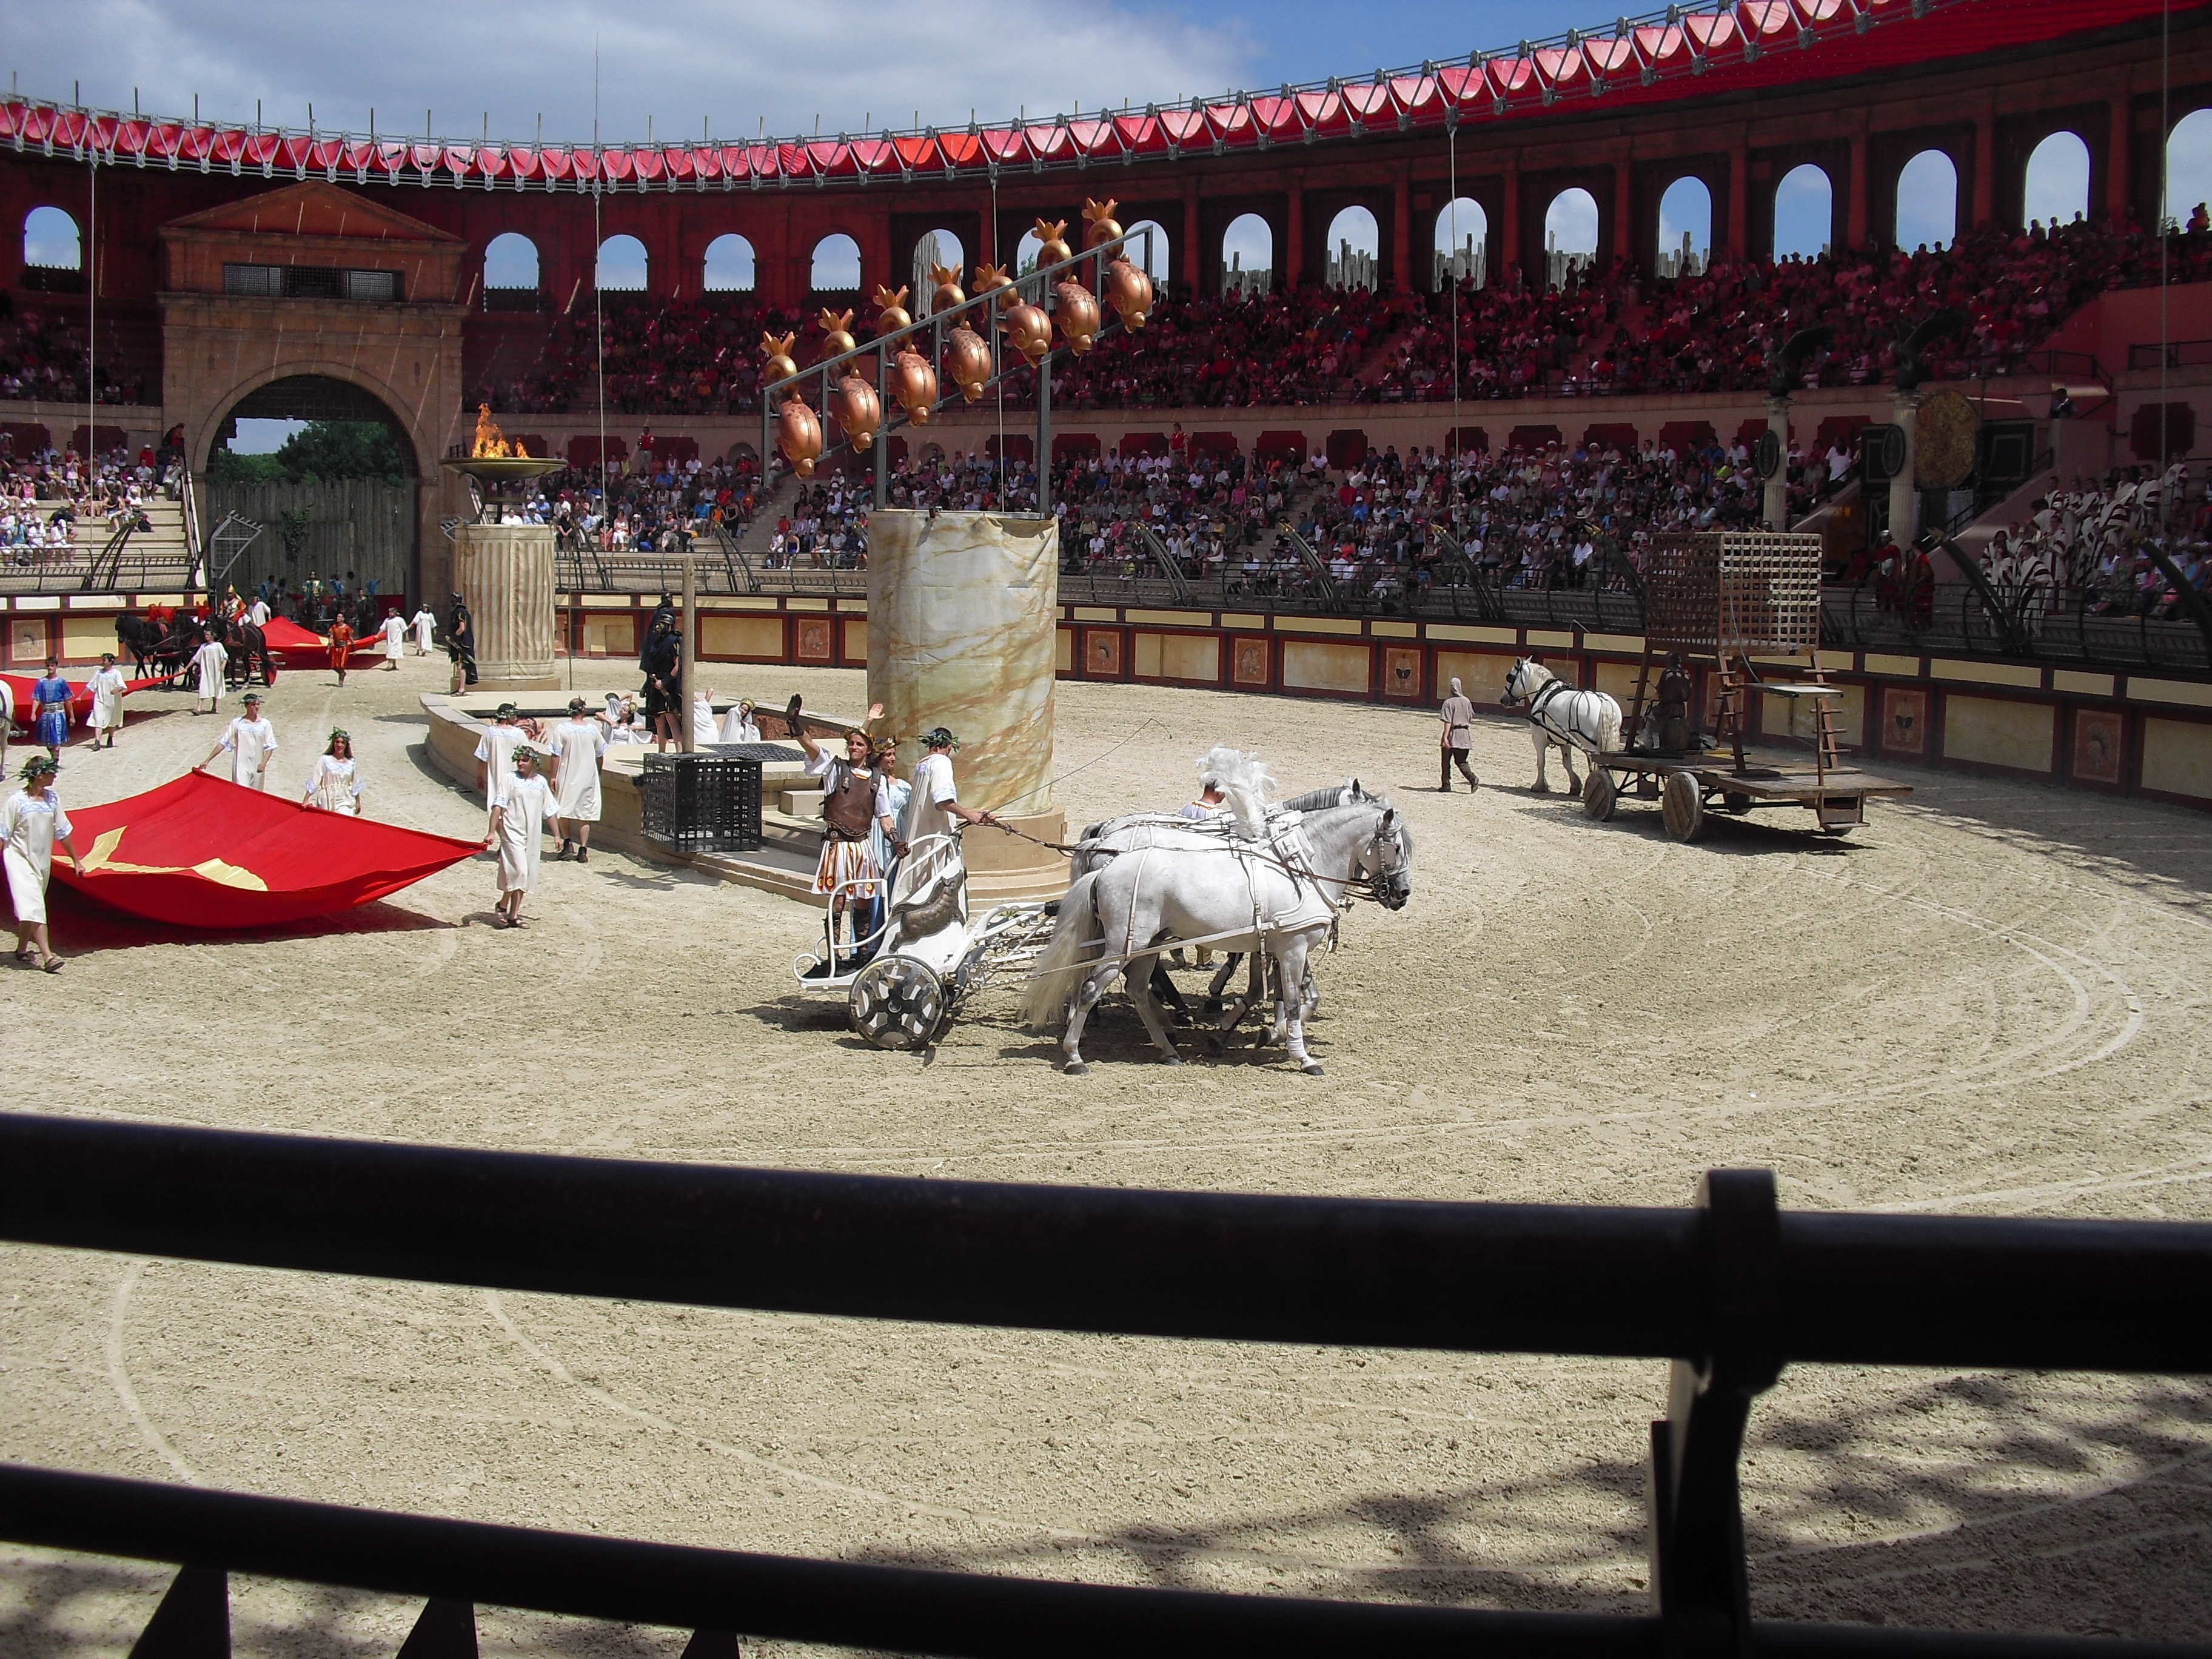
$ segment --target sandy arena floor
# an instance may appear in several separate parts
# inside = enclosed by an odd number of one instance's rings
[[[301,1133],[943,1176],[1402,1196],[1683,1205],[1707,1166],[1771,1164],[1790,1206],[2119,1217],[2212,1216],[2206,989],[2212,957],[2212,823],[2159,806],[1930,773],[1845,844],[1726,820],[1685,848],[1642,806],[1596,827],[1561,796],[1534,797],[1525,730],[1500,721],[1479,732],[1480,796],[1434,793],[1434,722],[1422,712],[1075,684],[1060,688],[1059,796],[1074,822],[1188,798],[1191,757],[1222,739],[1263,750],[1294,790],[1356,773],[1396,794],[1420,836],[1415,901],[1397,915],[1361,906],[1323,973],[1320,1080],[1243,1058],[1173,1072],[1152,1062],[1126,1004],[1109,1012],[1076,1080],[988,994],[926,1061],[861,1046],[834,1012],[795,999],[787,964],[817,927],[811,909],[616,855],[548,869],[530,932],[491,929],[489,865],[469,863],[328,929],[252,939],[144,939],[76,913],[58,917],[66,974],[0,973],[19,1108]],[[1126,1582],[1623,1612],[1644,1607],[1642,1447],[1665,1385],[1660,1365],[1116,1340],[586,1303],[8,1248],[0,1251],[0,1456],[283,1495],[706,1544]],[[2154,1637],[2212,1637],[2212,1392],[2202,1381],[1797,1368],[1757,1411],[1745,1474],[1757,1606],[1766,1615]],[[374,814],[453,834],[480,833],[483,814],[421,760],[418,692],[443,687],[442,659],[387,673],[287,675],[273,696],[288,789],[335,720],[357,734]],[[0,1551],[0,1655],[123,1655],[167,1579],[158,1567]],[[242,1655],[392,1653],[415,1609],[386,1599],[241,1581],[234,1614]],[[139,696],[120,750],[65,757],[64,802],[110,799],[175,775],[217,737],[182,697]],[[485,1651],[675,1655],[684,1637],[484,1611]],[[721,691],[857,708],[857,673],[716,670]]]

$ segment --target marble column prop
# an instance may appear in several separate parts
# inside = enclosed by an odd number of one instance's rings
[[[1049,785],[1053,759],[1059,545],[1057,522],[1053,518],[978,512],[923,513],[886,509],[870,521],[868,697],[885,708],[884,724],[900,737],[908,771],[923,755],[919,734],[941,724],[963,740],[953,763],[963,805],[995,812],[1040,840],[1060,841],[1065,817],[1051,805]],[[1056,864],[1060,856],[988,831],[970,831],[966,849],[970,870]]]
[[[463,595],[475,623],[480,690],[542,690],[558,687],[555,667],[555,532],[546,526],[465,525],[456,532],[456,586]]]

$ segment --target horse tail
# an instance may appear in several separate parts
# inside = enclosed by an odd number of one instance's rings
[[[1599,711],[1598,754],[1620,753],[1623,724],[1622,712],[1616,700],[1609,696],[1601,697]]]
[[[1054,933],[1031,971],[1024,1007],[1024,1024],[1030,1030],[1053,1032],[1064,1029],[1069,1001],[1080,979],[1094,964],[1089,947],[1104,938],[1097,915],[1092,896],[1098,873],[1093,872],[1075,878],[1063,896]]]

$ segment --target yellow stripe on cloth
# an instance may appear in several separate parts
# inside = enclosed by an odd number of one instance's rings
[[[872,896],[881,873],[875,862],[868,841],[848,842],[824,838],[811,891],[826,896],[845,883],[866,883],[865,886],[850,890],[858,896]]]

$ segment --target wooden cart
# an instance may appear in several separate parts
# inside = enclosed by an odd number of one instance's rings
[[[1674,533],[1657,538],[1643,566],[1646,620],[1645,649],[1624,733],[1625,751],[1596,757],[1583,790],[1584,811],[1593,819],[1608,819],[1625,786],[1644,799],[1659,800],[1669,835],[1686,842],[1700,835],[1711,805],[1739,815],[1763,806],[1792,806],[1812,811],[1820,832],[1839,836],[1863,822],[1869,797],[1908,795],[1911,787],[1841,764],[1835,712],[1844,696],[1819,666],[1820,540],[1818,536],[1757,532]],[[1655,659],[1663,653],[1711,664],[1718,680],[1714,741],[1708,748],[1692,725],[1688,747],[1661,749],[1650,702]],[[1792,730],[1806,732],[1810,751],[1754,750],[1746,741],[1753,693],[1790,701]],[[1786,668],[1791,678],[1762,679],[1760,665]]]

